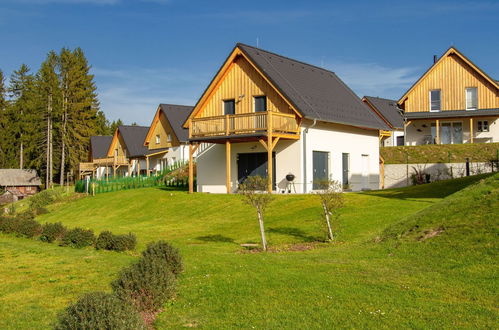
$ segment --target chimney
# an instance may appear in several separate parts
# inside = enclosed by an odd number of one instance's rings
[[[433,63],[436,63],[438,58],[437,55],[434,55],[433,58]]]

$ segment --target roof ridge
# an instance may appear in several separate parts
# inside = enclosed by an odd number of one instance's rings
[[[160,106],[168,106],[183,107],[188,107],[192,108],[195,106],[187,105],[176,104],[166,103],[160,103]]]
[[[145,128],[149,128],[149,126],[135,125],[121,125],[117,127],[130,127]]]
[[[385,98],[376,96],[370,96],[366,95],[363,97],[368,98],[374,98],[384,100],[392,101],[397,102],[397,100]]]
[[[255,49],[259,51],[265,52],[269,54],[283,58],[291,61],[305,65],[319,70],[324,71],[328,73],[335,74],[335,72],[306,62],[298,60],[282,55],[260,48],[252,46],[242,43],[238,42],[235,46],[243,45],[241,46],[249,47]]]

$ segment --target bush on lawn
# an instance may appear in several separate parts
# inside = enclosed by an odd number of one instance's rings
[[[29,203],[29,209],[32,210],[40,211],[44,212],[44,209],[46,213],[45,207],[59,199],[60,199],[61,195],[59,191],[53,190],[44,190],[39,193],[32,196],[28,199]]]
[[[85,295],[74,304],[68,307],[58,315],[58,320],[55,326],[55,330],[82,329],[146,329],[146,328],[138,312],[134,310],[132,306],[121,300],[112,294],[101,292],[93,292]]]
[[[149,243],[145,251],[143,251],[142,255],[144,259],[157,259],[165,261],[168,265],[172,273],[177,276],[183,271],[183,267],[182,258],[177,248],[164,241],[159,241],[157,242]]]
[[[59,222],[57,223],[47,223],[42,226],[42,230],[40,238],[42,241],[50,243],[56,240],[58,240],[62,239],[67,231],[67,228]]]
[[[164,260],[156,258],[141,258],[138,262],[124,269],[119,273],[118,277],[111,285],[116,295],[121,299],[130,303],[140,312],[154,312],[160,309],[165,302],[174,296],[176,287],[175,284],[176,277],[171,271],[169,264]]]
[[[95,237],[92,230],[87,230],[77,227],[67,231],[64,236],[62,240],[62,244],[65,245],[80,248],[87,246],[93,245],[95,241]]]
[[[42,226],[36,221],[32,219],[19,219],[21,220],[17,220],[16,231],[17,234],[26,237],[31,238],[39,235],[42,231]]]
[[[136,238],[134,234],[130,233],[126,235],[115,235],[108,231],[102,231],[98,237],[96,243],[96,249],[102,249],[119,251],[132,250],[136,247]]]
[[[12,233],[16,231],[16,228],[18,220],[16,218],[8,217],[0,217],[0,231],[6,233]]]

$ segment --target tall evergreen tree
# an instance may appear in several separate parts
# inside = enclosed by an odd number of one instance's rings
[[[4,76],[2,70],[0,70],[0,168],[5,167],[6,161],[6,156],[5,152],[6,148],[6,144],[9,140],[7,132],[7,124],[6,109],[7,105],[6,94],[5,81]]]

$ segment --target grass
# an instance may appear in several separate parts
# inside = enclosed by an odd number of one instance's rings
[[[462,163],[466,162],[466,158],[469,158],[471,162],[489,162],[493,160],[497,161],[499,157],[499,143],[478,143],[474,144],[456,144],[434,145],[408,146],[386,147],[380,148],[380,154],[384,159],[386,164],[427,163]]]
[[[178,297],[166,305],[156,323],[157,328],[201,327],[210,329],[225,328],[345,328],[376,327],[381,328],[406,327],[417,328],[494,327],[497,322],[497,226],[495,197],[499,176],[482,175],[421,186],[365,193],[346,193],[346,207],[341,211],[340,224],[336,229],[338,241],[332,244],[318,244],[314,250],[272,253],[245,253],[239,244],[259,241],[258,224],[253,210],[241,202],[240,196],[200,194],[191,195],[154,188],[123,191],[68,201],[50,206],[51,212],[39,217],[39,221],[62,222],[69,226],[81,226],[91,228],[98,232],[109,229],[118,234],[130,232],[137,234],[140,251],[151,240],[165,239],[179,247],[185,259],[186,270],[180,279]],[[108,289],[110,281],[119,268],[135,258],[126,254],[89,250],[75,250],[3,235],[0,239],[0,250],[3,266],[0,270],[2,281],[0,307],[0,327],[20,328],[35,324],[41,328],[49,326],[56,313],[81,293],[98,289]],[[309,195],[285,196],[279,195],[266,215],[266,226],[271,246],[285,251],[287,246],[302,247],[325,236],[319,223],[320,211],[316,197]],[[426,231],[442,227],[446,230],[431,239],[419,240]],[[91,264],[83,259],[90,256]]]

